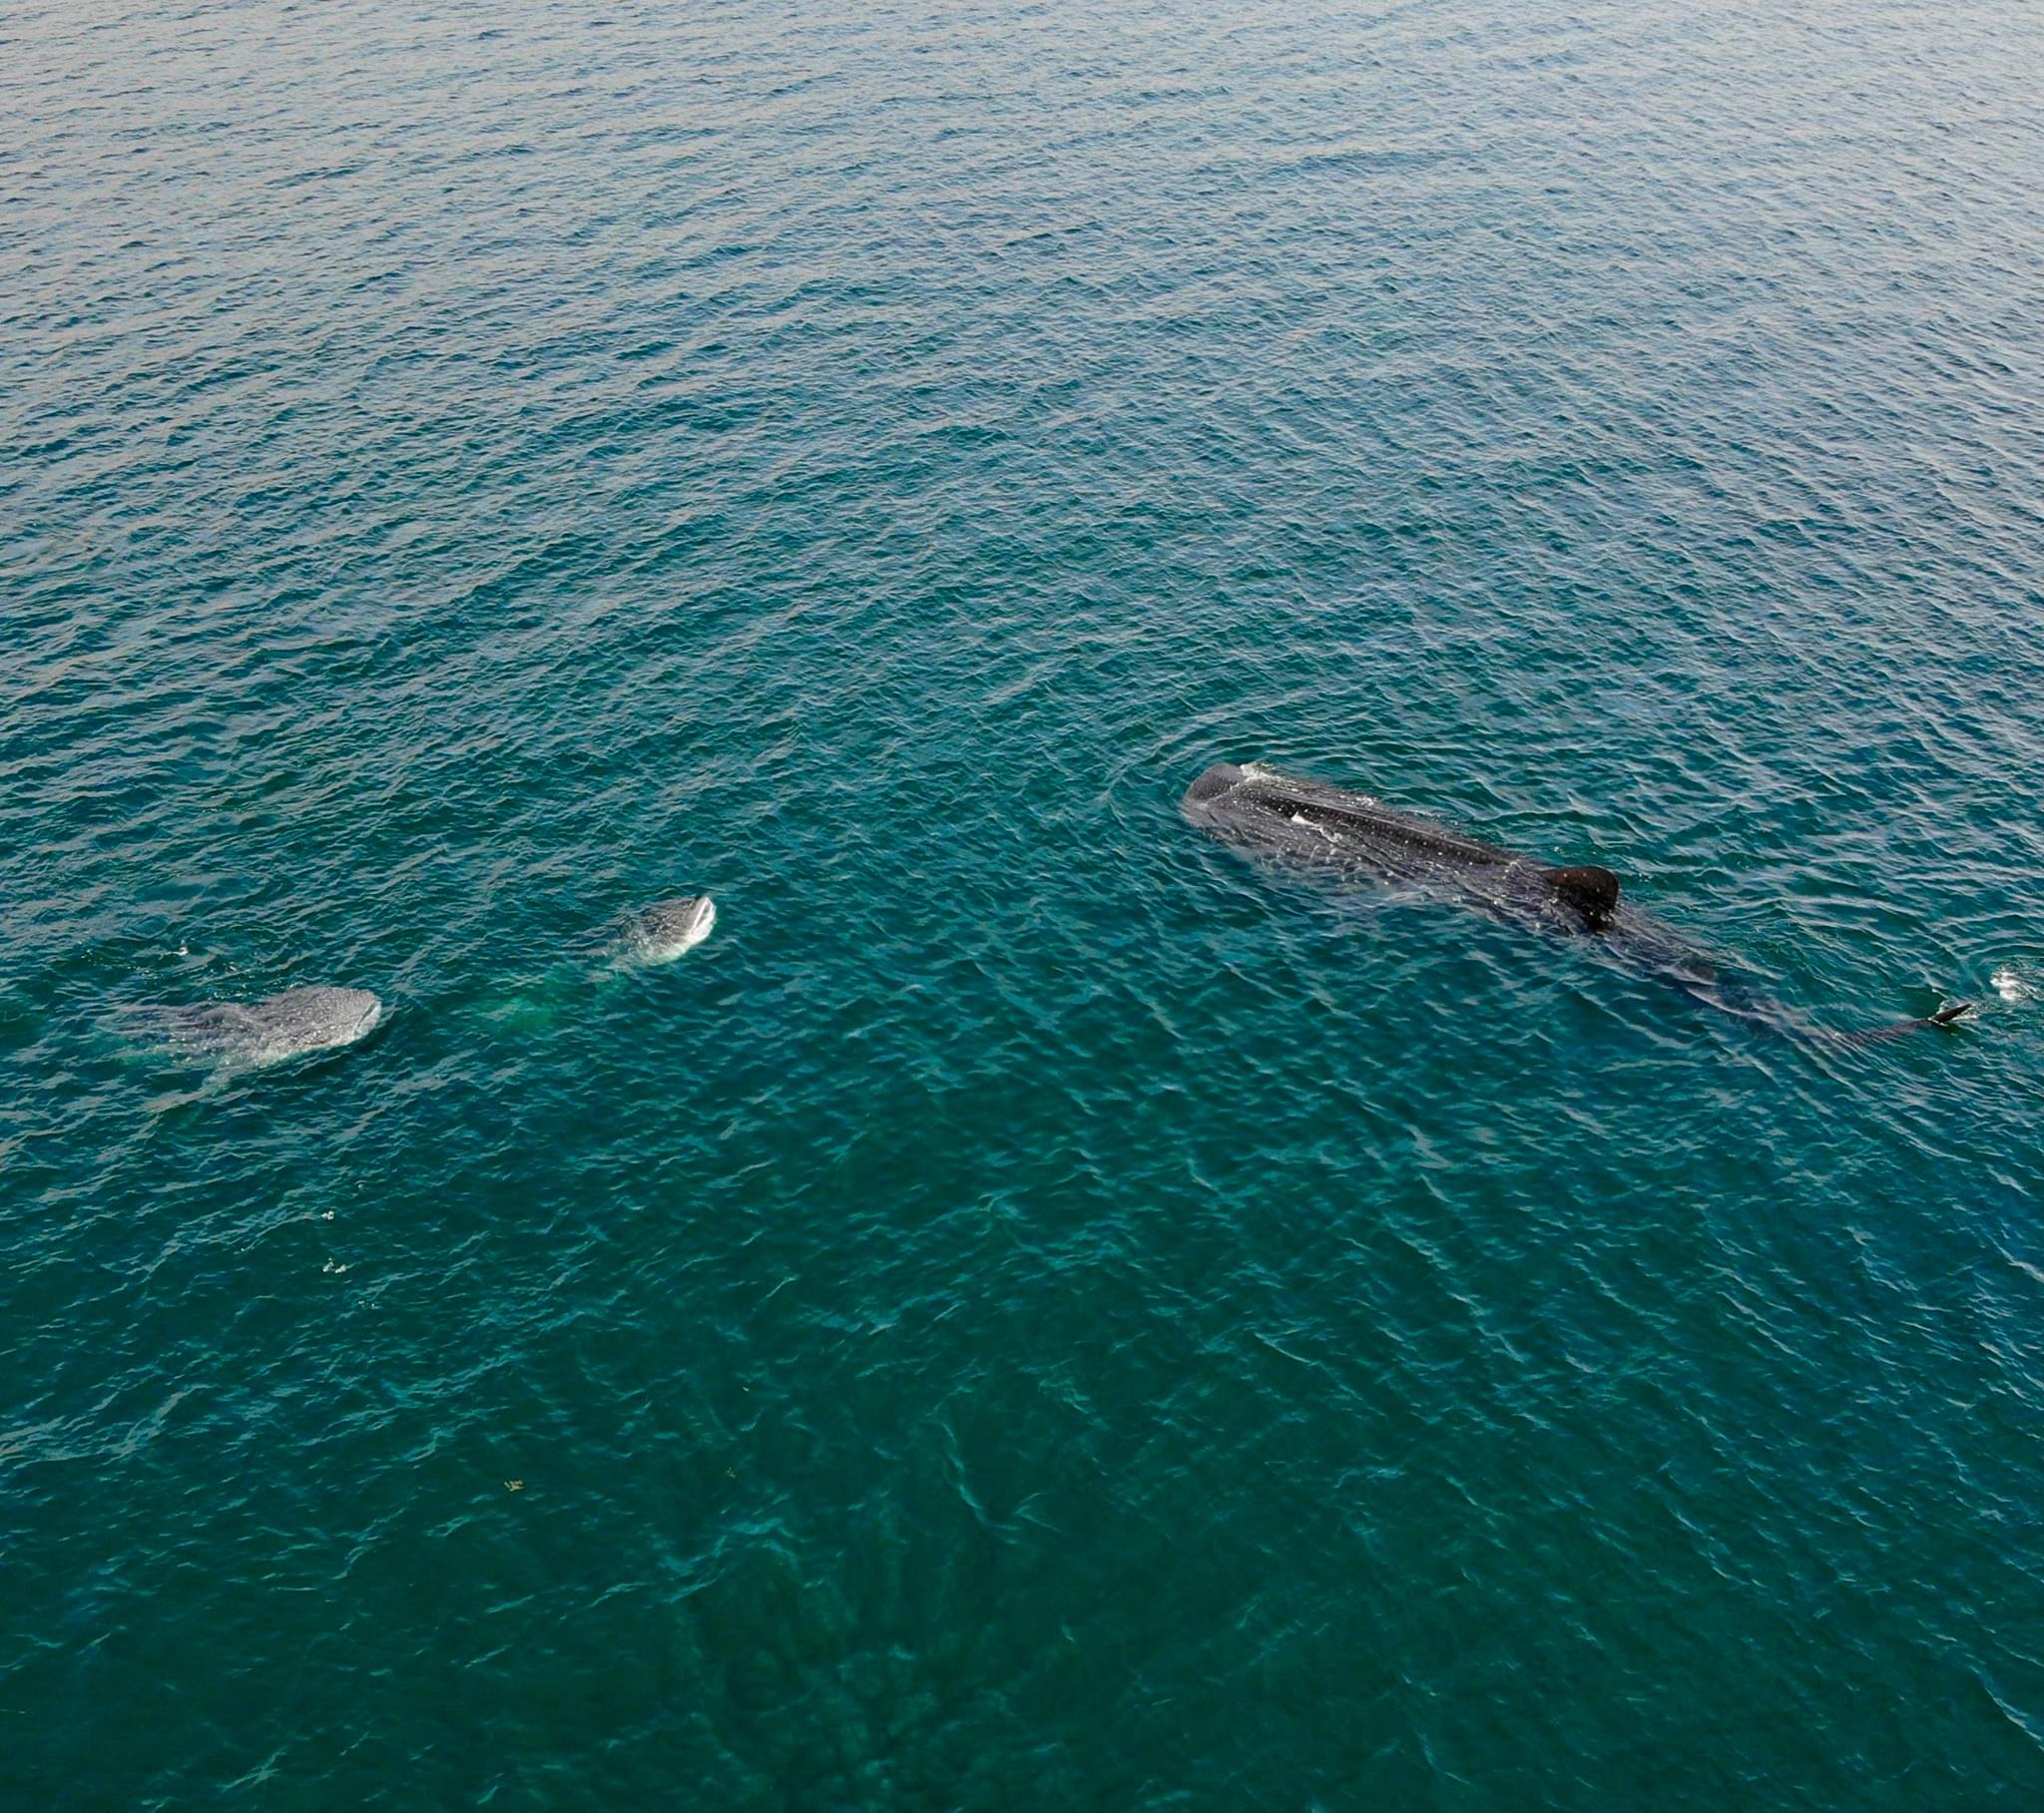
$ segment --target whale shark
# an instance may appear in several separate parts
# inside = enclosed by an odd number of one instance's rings
[[[622,951],[631,962],[641,965],[658,965],[673,961],[709,937],[716,920],[716,907],[709,895],[680,897],[657,903],[634,912],[627,921]]]
[[[592,997],[624,984],[638,972],[672,963],[709,937],[718,917],[715,903],[707,894],[671,898],[614,915],[591,926],[574,941],[572,955],[540,972],[529,973],[482,1005],[486,1016],[525,1036],[541,1033],[586,1007]]]
[[[1553,866],[1362,794],[1265,767],[1221,762],[1209,767],[1189,786],[1181,807],[1192,822],[1228,844],[1278,862],[1359,882],[1416,883],[1509,923],[1555,936],[1589,938],[1630,967],[1664,980],[1727,1014],[1804,1039],[1856,1047],[1955,1024],[1975,1011],[1972,1002],[1954,1002],[1925,1017],[1839,1033],[1805,1025],[1786,1007],[1754,989],[1733,969],[1688,943],[1672,927],[1628,901],[1616,873],[1595,863]]]
[[[364,1039],[381,1021],[385,1010],[378,996],[367,990],[327,986],[298,987],[250,1003],[221,1003],[151,1010],[151,1021],[169,1044],[178,1049],[218,1057],[232,1063],[262,1066],[313,1053],[340,1049]]]

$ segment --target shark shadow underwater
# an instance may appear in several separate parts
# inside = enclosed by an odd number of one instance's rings
[[[1973,1003],[1956,1002],[1927,1017],[1845,1033],[1810,1027],[1683,940],[1672,928],[1624,899],[1618,877],[1598,864],[1553,867],[1356,793],[1250,764],[1216,763],[1195,779],[1182,801],[1187,818],[1225,843],[1284,863],[1361,881],[1412,881],[1444,889],[1459,901],[1509,923],[1551,935],[1594,938],[1620,962],[1683,990],[1724,1013],[1796,1039],[1832,1046],[1863,1046],[1951,1025],[1972,1011]]]

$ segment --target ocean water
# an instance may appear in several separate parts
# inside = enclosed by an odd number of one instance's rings
[[[2044,1770],[2044,13],[2012,3],[1269,6],[215,4],[27,3],[0,15],[0,1804],[24,1808],[2029,1808]],[[1207,843],[1176,803],[1209,760],[1260,755],[1557,859],[1594,860],[1816,1023],[1850,1028],[1977,997],[1970,1028],[1843,1055],[1765,1035],[1574,949],[1436,907],[1307,887]],[[136,1037],[133,1014],[325,983],[374,988],[390,1015],[362,1046],[311,1064],[223,1071]],[[634,904],[708,889],[717,933],[670,968],[616,969],[600,930]]]

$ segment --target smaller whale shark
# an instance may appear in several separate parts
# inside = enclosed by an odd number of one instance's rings
[[[578,942],[573,958],[526,977],[483,1007],[486,1016],[525,1036],[542,1032],[585,1005],[592,990],[603,991],[622,985],[635,972],[672,963],[709,937],[717,918],[715,903],[707,894],[659,901],[592,925]]]
[[[649,966],[669,963],[707,939],[716,921],[716,907],[709,895],[680,897],[648,906],[630,915],[623,943],[624,954],[632,963]]]
[[[1669,926],[1625,900],[1618,876],[1597,863],[1554,867],[1364,795],[1263,767],[1215,763],[1192,782],[1181,805],[1188,819],[1222,840],[1283,863],[1362,882],[1415,882],[1509,923],[1559,936],[1589,937],[1633,970],[1663,979],[1722,1012],[1798,1038],[1833,1046],[1862,1046],[1953,1024],[1974,1012],[1973,1004],[1959,1001],[1924,1017],[1846,1033],[1810,1027],[1684,940]]]
[[[156,1009],[151,1017],[169,1043],[179,1049],[213,1055],[234,1063],[262,1066],[313,1053],[340,1049],[364,1039],[383,1020],[383,1004],[372,991],[326,986],[293,988],[250,1004],[218,1003],[196,1007]]]

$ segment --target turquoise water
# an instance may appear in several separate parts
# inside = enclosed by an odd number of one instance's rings
[[[2044,1793],[2044,15],[2012,5],[1494,7],[1444,0],[1328,16],[1179,7],[32,6],[0,30],[0,1802],[27,1808],[1981,1808]],[[1824,1025],[1859,1026],[1977,996],[1973,1027],[1841,1056],[1770,1037],[1575,950],[1436,907],[1344,898],[1249,866],[1182,822],[1178,794],[1209,760],[1255,756],[1359,787],[1541,855],[1607,862],[1642,900]],[[355,1051],[259,1074],[211,1072],[129,1037],[120,1008],[249,999],[307,982],[374,988],[391,1017]],[[625,907],[707,888],[718,932],[670,969],[612,971],[593,935]]]

